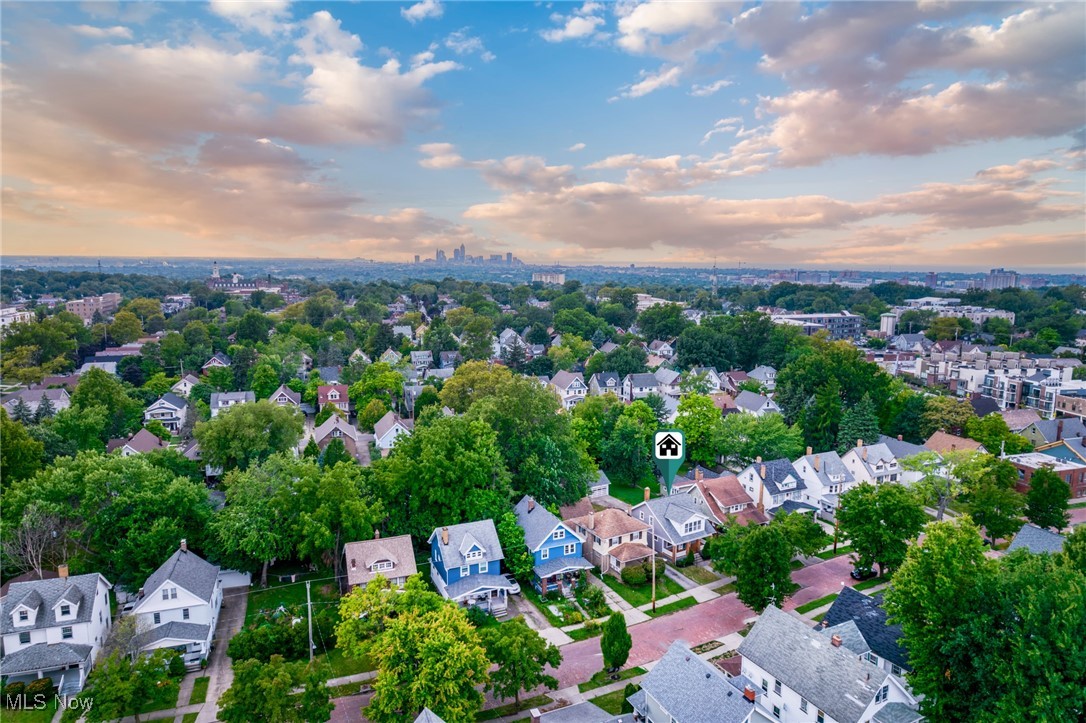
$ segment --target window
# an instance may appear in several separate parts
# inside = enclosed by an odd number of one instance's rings
[[[169,598],[169,590],[163,587],[162,592],[162,599],[164,600],[168,600]]]
[[[19,635],[19,644],[29,644],[31,640],[30,632],[21,632]]]
[[[866,656],[867,660],[873,664],[878,665],[879,659],[877,655],[872,652],[868,652]]]
[[[569,543],[564,546],[563,554],[566,556],[570,556],[576,553],[576,543]]]
[[[170,595],[171,599],[176,599],[177,597],[177,588],[176,587],[170,589]]]
[[[153,612],[153,621],[156,625],[161,623],[161,616],[159,612],[155,612],[154,614]]]
[[[902,668],[896,664],[892,664],[891,669],[892,674],[898,676],[902,676]]]
[[[28,611],[26,610],[20,610],[18,616],[20,622],[27,622],[29,618]]]
[[[70,626],[66,626],[61,628],[62,635],[62,639],[71,639],[73,636],[73,628]]]
[[[701,529],[701,520],[695,520],[685,524],[684,529],[684,534],[689,534]]]
[[[468,566],[461,566],[460,571],[460,576],[463,577],[469,576],[470,572],[470,567]]]
[[[549,548],[542,548],[540,552],[541,554],[541,560],[545,560],[549,559]]]
[[[768,693],[769,688],[768,686],[768,682],[766,679],[762,679],[761,684],[762,691]]]
[[[644,512],[642,511],[640,512],[639,513],[639,518],[642,520],[644,520]]]
[[[778,706],[773,706],[773,716],[778,719],[780,719],[780,707]]]
[[[817,712],[816,723],[825,723],[825,719],[824,712],[820,710]]]
[[[884,701],[888,699],[889,685],[884,685],[877,693],[875,697],[875,701],[876,703]]]
[[[481,550],[472,550],[465,555],[465,559],[470,561],[471,560],[475,560],[481,558],[483,554]]]
[[[566,536],[566,532],[564,528],[559,528],[554,531],[553,539],[558,540],[562,539]]]
[[[779,680],[774,680],[774,694],[780,696],[782,688],[781,684]]]
[[[391,570],[394,566],[394,563],[390,561],[379,561],[374,564],[373,569],[375,571]]]
[[[805,698],[801,698],[800,703],[800,711],[804,713],[808,712],[808,702]]]
[[[183,610],[182,608],[182,616],[183,620],[189,620],[190,618],[190,612],[188,608],[184,608]]]
[[[71,610],[70,605],[65,604],[60,606],[60,615],[64,617],[71,615]]]

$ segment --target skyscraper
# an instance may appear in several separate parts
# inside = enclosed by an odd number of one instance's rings
[[[466,249],[464,244],[462,243],[459,248],[459,258],[461,262],[466,261]]]

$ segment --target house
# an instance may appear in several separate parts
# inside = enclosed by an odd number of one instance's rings
[[[394,336],[402,336],[412,342],[414,341],[414,335],[412,327],[409,325],[392,325],[392,331]]]
[[[830,520],[835,519],[839,496],[857,485],[857,480],[845,465],[838,453],[834,451],[812,454],[812,449],[808,446],[806,456],[801,457],[792,464],[793,468],[803,481],[806,487],[802,500],[818,509],[821,515]]]
[[[367,467],[371,465],[370,443],[374,441],[374,435],[361,432],[342,417],[337,414],[333,414],[313,431],[313,440],[322,452],[333,439],[339,439],[344,445],[346,451],[359,461],[362,466]]]
[[[401,535],[388,538],[381,538],[378,532],[374,539],[347,543],[344,547],[344,553],[347,565],[347,584],[352,587],[365,586],[378,574],[382,575],[398,588],[403,588],[407,578],[417,574],[417,569],[410,535]]]
[[[726,525],[731,518],[744,525],[754,524],[759,525],[767,523],[768,519],[764,512],[758,510],[752,499],[736,476],[729,474],[721,476],[706,475],[707,470],[699,465],[685,477],[676,477],[672,487],[675,494],[685,494],[689,496],[698,510],[704,514],[716,525]]]
[[[390,348],[381,354],[379,361],[390,365],[391,366],[396,366],[402,360],[402,354]]]
[[[446,723],[445,721],[434,713],[427,707],[425,707],[414,720],[413,723]]]
[[[439,367],[443,369],[454,369],[462,363],[462,357],[459,351],[443,351],[439,353]]]
[[[828,635],[811,628],[799,617],[772,606],[767,607],[739,647],[738,652],[742,655],[741,676],[754,694],[759,720],[779,720],[785,723],[848,723],[901,721],[907,723],[920,720],[920,716],[880,717],[879,713],[884,707],[893,706],[902,713],[915,708],[916,702],[900,680],[879,667],[862,659],[844,646],[840,635]]]
[[[193,387],[201,382],[194,374],[186,374],[177,382],[171,386],[171,391],[180,396],[187,398],[191,392]]]
[[[654,370],[653,376],[657,379],[659,393],[675,397],[680,396],[680,388],[681,374],[675,370],[663,367]]]
[[[1028,439],[1036,447],[1061,440],[1067,437],[1081,437],[1086,436],[1086,422],[1076,417],[1065,417],[1056,419],[1035,421],[1023,429],[1020,433]]]
[[[57,389],[24,389],[4,396],[2,405],[11,418],[15,407],[20,399],[26,405],[31,413],[35,413],[40,405],[43,399],[47,399],[53,408],[54,413],[70,407],[70,396],[67,390],[63,388]]]
[[[583,376],[580,372],[575,373],[563,370],[556,372],[548,383],[558,395],[562,402],[565,409],[571,409],[584,400],[588,389],[583,380]]]
[[[583,551],[584,558],[604,572],[612,572],[617,576],[626,565],[643,563],[654,555],[648,544],[652,529],[650,525],[618,509],[608,508],[595,512],[590,508],[587,514],[566,520],[584,540]]]
[[[741,411],[753,414],[760,417],[772,413],[780,414],[781,411],[779,407],[774,401],[767,397],[747,390],[742,390],[735,397],[735,406]]]
[[[616,350],[621,347],[612,341],[608,340],[603,343],[598,349],[599,353],[608,354]]]
[[[746,696],[741,688],[737,686],[737,679],[730,679],[716,667],[696,654],[684,642],[674,641],[663,657],[642,680],[640,690],[628,698],[640,720],[674,723],[749,723],[755,710],[754,696]]]
[[[410,351],[411,364],[417,371],[422,372],[434,366],[433,352],[429,351]]]
[[[841,456],[842,461],[858,483],[882,484],[888,482],[898,482],[901,470],[897,459],[886,444],[881,442],[876,444],[868,445],[859,444]]]
[[[1038,451],[1028,453],[1011,455],[1002,458],[1015,466],[1018,471],[1017,490],[1023,494],[1028,493],[1032,476],[1038,469],[1047,468],[1056,474],[1069,485],[1072,498],[1086,496],[1086,464],[1080,460],[1063,460]]]
[[[570,597],[583,570],[593,567],[583,556],[583,539],[572,528],[528,496],[524,496],[513,509],[519,524],[524,531],[525,543],[534,560],[532,585],[543,595],[555,590]]]
[[[493,521],[487,519],[435,529],[428,539],[431,549],[430,561],[432,582],[442,596],[464,606],[477,606],[496,615],[504,615],[507,608],[507,595],[514,585],[501,574],[501,561],[504,557]]]
[[[364,352],[360,348],[356,348],[348,357],[348,363],[351,364],[360,363],[368,365],[372,362],[371,358]]]
[[[889,348],[898,351],[909,351],[914,352],[919,355],[925,355],[933,346],[933,342],[927,338],[924,334],[900,334],[893,337],[888,345]]]
[[[267,399],[277,406],[282,406],[300,408],[302,403],[301,397],[301,393],[295,391],[284,385],[280,385]]]
[[[168,449],[168,443],[145,429],[140,429],[139,431],[127,438],[112,439],[107,443],[106,450],[108,454],[120,450],[121,455],[125,457]]]
[[[655,375],[648,373],[637,373],[635,374],[629,374],[624,377],[622,384],[622,397],[625,401],[630,402],[658,393],[658,385]]]
[[[172,392],[168,392],[144,410],[144,416],[145,424],[153,420],[159,421],[167,430],[176,435],[184,425],[186,419],[188,408],[187,402]]]
[[[381,450],[391,450],[395,444],[397,438],[402,435],[410,435],[413,430],[414,424],[413,420],[402,418],[390,410],[374,425],[374,434],[377,447]]]
[[[1030,523],[1026,523],[1020,529],[1007,549],[1008,553],[1021,549],[1025,549],[1034,554],[1057,554],[1063,551],[1064,540],[1063,536],[1048,529],[1039,527]]]
[[[1065,437],[1058,441],[1037,446],[1035,451],[1065,462],[1077,463],[1081,462],[1086,463],[1086,437],[1079,437],[1071,438]]]
[[[725,372],[721,377],[721,389],[733,396],[737,395],[742,390],[738,387],[742,382],[750,380],[745,371],[734,370],[734,371]]]
[[[689,376],[704,376],[709,384],[709,392],[716,392],[722,390],[722,380],[721,376],[714,367],[692,367],[689,372]]]
[[[1011,432],[1020,434],[1032,424],[1043,421],[1034,409],[1012,409],[1001,411],[1000,412],[996,404],[996,410],[1003,418]],[[980,399],[990,399],[985,396]],[[980,414],[978,410],[978,416],[986,416]]]
[[[599,372],[591,376],[589,382],[589,395],[598,396],[608,393],[612,393],[619,397],[622,391],[622,381],[618,374],[613,372]]]
[[[205,373],[212,368],[216,367],[225,368],[229,368],[231,365],[231,361],[228,356],[220,352],[213,355],[202,367],[203,372]]]
[[[660,340],[654,340],[647,345],[647,352],[665,359],[671,360],[675,353],[675,349],[672,342]]]
[[[215,418],[219,414],[238,404],[255,402],[255,393],[251,391],[242,391],[238,392],[216,392],[211,394],[210,401],[210,414],[211,418]]]
[[[317,391],[318,409],[323,409],[326,405],[330,405],[337,409],[346,413],[349,413],[350,404],[348,394],[348,386],[343,384],[333,384],[329,385],[319,385]]]
[[[966,451],[983,453],[987,451],[980,442],[948,433],[940,430],[935,432],[924,442],[923,447],[940,454],[957,451]]]
[[[111,629],[109,592],[113,585],[98,573],[69,576],[67,566],[61,566],[55,578],[11,583],[3,600],[1,629],[3,656],[0,661],[5,683],[17,681],[27,683],[40,678],[51,678],[60,695],[73,695],[81,691],[100,650]]]
[[[197,667],[209,654],[222,602],[222,588],[219,578],[220,568],[206,561],[188,549],[186,540],[182,540],[178,550],[149,577],[137,595],[137,601],[131,613],[137,619],[139,650],[144,651],[166,648],[179,650],[187,667]]]
[[[505,328],[498,336],[498,346],[504,351],[518,344],[524,347],[524,341],[516,331],[510,328]]]
[[[532,709],[530,713],[533,723],[622,723],[628,720],[628,715],[613,715],[603,710],[589,701],[585,701],[568,705],[546,712],[542,712],[537,709]]]
[[[788,502],[802,504],[806,491],[806,483],[793,466],[790,460],[785,458],[764,462],[759,457],[755,462],[737,475],[739,480],[752,500],[756,501],[759,510],[774,510]],[[796,508],[796,504],[790,504],[784,509],[791,511]]]
[[[334,385],[338,384],[341,376],[342,368],[338,366],[322,366],[317,368],[318,375],[323,382],[328,385]]]
[[[429,368],[425,370],[423,378],[426,379],[435,379],[446,380],[452,377],[455,372],[455,368]]]
[[[609,479],[602,469],[598,471],[597,480],[592,482],[589,487],[589,497],[594,498],[608,496],[609,494],[610,483]]]
[[[879,667],[900,679],[911,670],[902,638],[901,625],[891,625],[883,605],[883,594],[868,595],[845,585],[822,620],[822,630],[828,636],[839,635],[844,646],[863,659]]]
[[[770,366],[765,365],[761,365],[747,373],[748,378],[758,382],[769,394],[775,390],[777,370]]]
[[[649,499],[631,507],[630,515],[652,526],[652,536],[651,547],[670,558],[673,563],[690,548],[696,553],[701,548],[701,542],[715,532],[715,528],[711,520],[705,512],[699,510],[687,494],[673,494],[669,496]]]

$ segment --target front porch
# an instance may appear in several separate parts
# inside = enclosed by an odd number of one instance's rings
[[[469,576],[446,586],[439,575],[433,574],[433,578],[440,594],[464,607],[479,607],[497,617],[504,616],[508,607],[508,593],[512,586],[503,576],[488,574]]]
[[[79,693],[82,689],[92,662],[92,646],[72,644],[50,644],[40,643],[6,655],[3,660],[3,673],[5,682],[18,682],[29,683],[42,678],[50,678],[61,695],[73,695]]]
[[[582,557],[565,557],[548,561],[535,567],[533,571],[533,586],[542,596],[552,592],[558,592],[567,597],[573,596],[576,584],[584,571],[591,569],[592,565]]]

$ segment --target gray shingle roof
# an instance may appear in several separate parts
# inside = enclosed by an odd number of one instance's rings
[[[255,394],[251,391],[242,391],[238,392],[218,392],[212,393],[210,400],[210,407],[213,409],[227,406],[234,404],[246,403],[255,401]]]
[[[292,390],[285,385],[281,385],[267,398],[270,400],[274,400],[281,395],[285,396],[289,400],[296,405],[301,405],[301,394]]]
[[[766,403],[770,401],[769,398],[748,390],[742,390],[735,398],[735,403],[738,408],[753,412],[762,408]]]
[[[579,372],[575,373],[563,370],[555,373],[549,383],[556,388],[564,391],[568,389],[577,382],[584,385],[583,374]]]
[[[551,576],[569,571],[578,570],[590,569],[594,566],[584,558],[579,556],[562,556],[560,557],[553,557],[534,567],[533,570],[537,577],[544,579]]]
[[[599,388],[608,388],[608,380],[613,381],[613,388],[620,387],[622,382],[617,373],[613,372],[600,372],[591,376],[590,381],[591,382],[593,378]]]
[[[150,596],[167,580],[188,591],[205,601],[210,602],[217,580],[220,568],[204,560],[193,552],[179,549],[172,554],[168,560],[149,576],[143,587],[146,595]]]
[[[62,624],[82,623],[90,620],[99,579],[106,579],[97,573],[66,577],[12,583],[3,602],[3,619],[0,623],[0,630],[4,634],[27,630],[41,629],[60,625],[54,614],[53,607],[63,596],[74,602],[73,597],[79,597],[81,602],[75,618],[66,618]],[[30,607],[39,607],[34,625],[14,627],[11,615],[15,607],[23,603]],[[113,587],[106,581],[107,586]]]
[[[752,465],[756,474],[762,479],[767,491],[772,495],[780,494],[789,492],[806,490],[806,484],[787,458],[782,458]],[[790,476],[796,480],[795,487],[783,489],[779,486]],[[761,474],[761,467],[765,467],[765,476]]]
[[[428,707],[423,709],[421,713],[415,718],[414,723],[445,723],[445,720],[434,714]]]
[[[872,723],[916,723],[925,719],[918,711],[901,702],[895,701],[887,704],[874,714],[872,718]]]
[[[418,573],[410,535],[401,535],[393,537],[351,542],[344,545],[344,555],[347,562],[347,576],[349,585],[365,585],[377,574],[382,574],[385,578],[408,577]],[[376,573],[370,569],[376,561],[391,561],[394,565],[393,569]]]
[[[685,644],[677,641],[672,643],[665,655],[642,681],[642,690],[658,702],[663,709],[678,723],[740,723],[746,720],[753,710],[753,703],[746,700],[741,691],[731,684],[723,673],[691,651]]]
[[[51,670],[71,665],[76,665],[88,659],[93,646],[75,644],[61,643],[53,644],[39,643],[3,656],[2,664],[4,675],[10,675],[27,672]]]
[[[505,559],[502,550],[493,521],[488,519],[448,526],[448,544],[443,544],[441,538],[442,528],[436,528],[428,539],[429,545],[440,545],[441,558],[447,569],[466,565],[464,554],[470,546],[471,539],[477,542],[485,551],[484,559],[488,561]]]
[[[550,536],[557,526],[562,525],[567,531],[567,535],[579,538],[570,527],[563,525],[560,519],[551,513],[529,496],[525,496],[513,507],[519,523],[525,533],[525,542],[528,548],[533,551],[546,539]]]
[[[160,400],[168,403],[176,408],[181,409],[187,407],[187,401],[172,392],[165,392],[160,399]]]
[[[1043,420],[1035,422],[1033,425],[1047,442],[1057,441],[1057,434],[1058,430],[1062,429],[1061,438],[1078,437],[1086,436],[1086,423],[1074,417],[1070,417],[1057,420]]]
[[[177,621],[170,621],[163,625],[154,628],[139,635],[139,646],[145,647],[161,640],[203,641],[207,640],[210,630],[210,625]]]
[[[446,587],[446,593],[451,600],[481,589],[504,589],[509,590],[513,589],[513,584],[501,574],[481,574],[477,575],[470,575]]]
[[[819,627],[815,628],[831,638],[835,635],[840,636],[843,647],[847,648],[857,655],[861,656],[869,652],[871,649],[866,640],[853,620],[848,620],[829,628],[823,629]]]
[[[927,447],[915,444],[885,435],[880,435],[878,443],[885,445],[890,452],[899,460],[903,458],[930,451]]]
[[[637,373],[629,375],[625,378],[630,379],[632,387],[657,387],[657,379],[652,373]]]
[[[836,451],[830,451],[817,454],[813,454],[800,458],[806,462],[825,487],[834,484],[850,484],[855,481],[854,477],[845,465]],[[835,482],[830,479],[831,476],[842,476],[841,480]],[[815,469],[815,457],[818,457],[818,468]]]
[[[848,648],[832,646],[829,638],[807,626],[802,620],[773,606],[768,606],[739,647],[739,653],[796,692],[829,717],[844,723],[857,723],[888,676],[886,672],[874,665],[858,658]]]
[[[643,506],[648,507],[651,511],[654,518],[660,523],[658,527],[654,526],[657,532],[662,532],[664,537],[674,544],[679,544],[704,538],[712,532],[712,525],[703,523],[703,527],[694,533],[684,534],[679,526],[694,516],[698,516],[708,519],[706,515],[695,507],[689,495],[683,494],[674,494],[664,497],[654,498],[634,506],[630,515]]]
[[[589,701],[585,701],[577,704],[567,706],[542,714],[539,719],[539,723],[616,723],[623,720],[623,716],[613,716]]]
[[[882,609],[883,597],[881,593],[870,596],[846,586],[838,596],[824,618],[831,632],[846,622],[853,622],[867,644],[876,655],[904,668],[908,668],[907,652],[901,641],[902,633],[901,626],[887,624],[887,613]]]
[[[1049,553],[1054,554],[1063,551],[1064,537],[1049,530],[1027,523],[1018,532],[1007,549],[1008,553],[1020,549],[1026,549],[1032,553],[1037,554]]]

